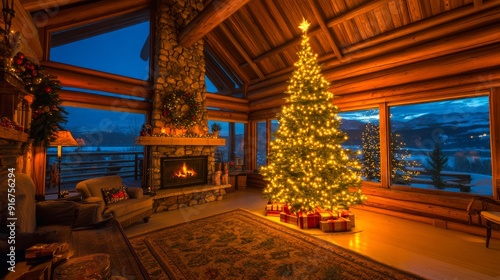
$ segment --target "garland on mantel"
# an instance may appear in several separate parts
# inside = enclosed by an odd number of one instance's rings
[[[31,61],[23,54],[19,52],[14,58],[12,64],[16,75],[20,77],[24,82],[26,91],[34,95],[34,100],[31,105],[32,111],[32,116],[31,127],[29,132],[30,136],[33,140],[34,145],[40,144],[47,146],[54,140],[56,131],[62,129],[62,124],[67,122],[67,111],[61,107],[61,102],[58,92],[61,88],[59,80],[55,79],[56,77],[44,73],[42,68]]]
[[[198,123],[199,117],[202,111],[202,107],[200,103],[196,100],[195,94],[179,90],[167,93],[163,100],[163,116],[166,120],[164,121],[176,128],[190,128]],[[190,108],[187,111],[183,112],[182,107],[186,105]]]

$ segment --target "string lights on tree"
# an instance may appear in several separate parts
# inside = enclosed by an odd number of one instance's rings
[[[286,102],[278,116],[278,120],[280,125],[274,136],[274,140],[270,142],[269,164],[261,170],[264,177],[269,183],[264,190],[264,195],[274,202],[289,203],[293,212],[302,211],[307,212],[312,211],[318,206],[325,209],[334,210],[345,208],[361,203],[365,198],[360,189],[361,178],[358,172],[362,168],[356,157],[351,156],[351,152],[340,145],[347,139],[346,134],[340,130],[339,110],[333,103],[334,94],[328,90],[329,84],[321,73],[321,69],[317,62],[317,55],[312,52],[307,33],[309,24],[305,19],[299,27],[303,31],[301,47],[292,77],[289,81]]]

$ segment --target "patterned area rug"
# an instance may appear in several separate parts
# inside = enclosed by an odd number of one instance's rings
[[[131,243],[152,279],[371,279],[424,279],[413,274],[390,267],[354,252],[264,218],[244,210],[240,209],[162,229],[140,236],[130,238]]]

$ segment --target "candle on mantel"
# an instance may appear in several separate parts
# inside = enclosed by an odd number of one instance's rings
[[[166,129],[167,128],[163,127],[162,126],[161,131],[162,134],[166,134]]]

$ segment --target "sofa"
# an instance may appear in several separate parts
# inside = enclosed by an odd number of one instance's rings
[[[143,189],[139,187],[125,187],[121,177],[116,175],[112,175],[89,179],[80,182],[76,185],[76,189],[82,196],[83,203],[94,203],[99,205],[103,211],[103,216],[106,217],[112,215],[120,224],[124,228],[140,220],[148,222],[149,218],[153,212],[153,199],[149,196],[143,194]]]
[[[11,181],[5,176],[0,179],[0,230],[0,262],[4,268],[0,272],[0,279],[7,275],[12,254],[15,258],[15,264],[17,268],[15,273],[10,272],[9,277],[15,279],[26,279],[21,276],[23,272],[19,268],[24,259],[26,249],[36,244],[42,243],[67,242],[70,246],[70,259],[99,253],[109,254],[111,262],[110,273],[114,276],[122,276],[115,279],[150,279],[129,242],[119,223],[114,219],[102,217],[101,204],[95,203],[86,204],[63,200],[35,201],[35,186],[32,179],[28,175],[21,173],[14,173],[15,181]],[[15,208],[9,208],[9,194],[15,194]],[[15,232],[8,227],[11,222],[11,217],[15,217]],[[15,238],[15,245],[8,241]],[[6,187],[11,183],[12,188]],[[9,189],[16,190],[9,193]]]

